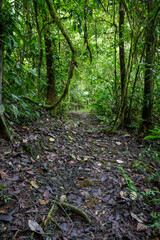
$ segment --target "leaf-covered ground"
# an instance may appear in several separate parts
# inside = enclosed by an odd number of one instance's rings
[[[85,113],[71,113],[68,117],[68,121],[55,120],[49,116],[29,125],[18,126],[14,129],[17,134],[17,141],[13,144],[9,144],[3,140],[0,141],[0,231],[2,240],[11,239],[21,240],[26,239],[67,240],[71,239],[86,240],[104,240],[127,239],[131,240],[150,239],[160,239],[158,230],[154,230],[148,226],[152,217],[149,215],[160,207],[158,204],[150,203],[144,194],[137,194],[137,188],[144,193],[147,189],[156,188],[146,181],[143,173],[134,170],[133,165],[137,160],[143,146],[138,140],[136,136],[125,131],[120,131],[115,134],[109,134],[101,128],[93,115],[89,115]],[[66,207],[58,203],[64,202],[72,206]]]

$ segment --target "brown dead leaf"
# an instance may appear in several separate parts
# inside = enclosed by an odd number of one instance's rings
[[[132,212],[130,213],[132,217],[132,218],[136,219],[139,223],[143,223],[143,222],[137,215]]]
[[[47,200],[49,199],[49,190],[46,190],[43,194],[44,199]]]
[[[4,172],[0,170],[0,179],[7,179],[8,177],[8,175]]]
[[[130,133],[129,135],[128,133],[123,136],[125,137],[130,137]]]
[[[8,211],[5,209],[0,209],[0,214],[8,214]]]
[[[143,231],[147,229],[147,226],[141,223],[138,223],[137,226],[137,231]]]
[[[28,170],[27,173],[31,175],[34,175],[34,172],[32,170]]]
[[[45,205],[48,204],[49,200],[44,200],[40,199],[39,201],[41,205]]]
[[[74,180],[78,181],[81,180],[79,181],[84,180],[84,178],[82,175],[82,177],[78,177]]]
[[[92,202],[87,202],[86,205],[88,208],[93,209],[94,205],[94,203]]]
[[[73,167],[75,163],[73,162],[75,161],[69,161],[68,164]]]
[[[36,168],[36,172],[40,174],[43,174],[43,170],[39,168],[37,170]]]

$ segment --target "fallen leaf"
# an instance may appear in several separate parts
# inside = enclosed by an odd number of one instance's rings
[[[66,195],[62,195],[60,198],[60,201],[63,202],[67,199],[67,196]]]
[[[125,198],[124,193],[123,191],[120,191],[120,194],[119,194],[121,198]]]
[[[49,200],[44,200],[40,199],[39,201],[41,205],[45,205],[48,204]]]
[[[74,139],[74,138],[70,136],[68,136],[72,142]]]
[[[28,170],[27,173],[31,175],[34,175],[34,172],[32,170]]]
[[[125,137],[130,137],[130,133],[129,135],[128,133],[123,136]]]
[[[55,165],[53,168],[54,171],[57,171],[57,167]]]
[[[33,187],[37,189],[39,188],[39,187],[35,181],[33,180],[30,182]]]
[[[43,194],[44,199],[47,200],[49,199],[49,190],[46,190]]]
[[[35,170],[37,171],[35,172],[42,174],[43,174],[43,170],[39,168]]]
[[[8,177],[8,175],[4,172],[0,170],[0,178],[3,179],[7,179]]]
[[[0,214],[0,221],[2,221],[11,222],[13,217],[9,215],[4,214]]]
[[[73,167],[75,163],[73,162],[75,161],[69,161],[69,163],[68,161],[69,165]]]
[[[49,141],[54,142],[55,142],[55,139],[51,137],[50,139],[49,137]]]
[[[72,159],[76,160],[76,156],[73,154],[70,155]]]
[[[44,232],[42,228],[37,222],[30,220],[28,220],[28,225],[31,230],[37,233],[43,234]]]
[[[141,223],[138,223],[137,227],[137,231],[143,231],[147,229],[147,226]]]
[[[76,181],[83,180],[84,180],[84,179],[83,175],[82,177],[78,177],[75,179]]]
[[[31,129],[26,126],[21,127],[28,130],[29,130]]]
[[[131,192],[130,195],[130,199],[132,200],[136,200],[137,198],[137,193],[135,192]]]
[[[139,223],[143,223],[143,222],[137,215],[132,212],[130,213],[132,217],[138,221]]]
[[[102,165],[103,164],[98,162],[97,165],[97,166],[101,167]]]
[[[116,162],[120,164],[125,162],[121,160],[116,160]]]
[[[27,143],[28,141],[28,139],[23,139],[22,141],[23,143]]]

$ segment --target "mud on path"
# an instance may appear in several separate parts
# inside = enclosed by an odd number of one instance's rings
[[[126,173],[132,186],[132,179],[136,187],[142,190],[149,188],[144,180],[144,174],[135,172],[132,166],[136,159],[137,161],[141,146],[137,141],[134,135],[124,131],[120,131],[115,134],[108,134],[102,130],[94,116],[86,113],[78,113],[74,112],[69,114],[67,121],[56,120],[48,116],[29,125],[18,126],[14,129],[17,134],[17,141],[13,144],[9,144],[1,139],[0,156],[1,160],[0,179],[0,186],[4,186],[0,193],[0,239],[14,239],[18,240],[25,239],[68,240],[72,239],[85,240],[103,240],[128,239],[130,240],[153,239],[151,228],[146,227],[150,220],[150,214],[154,209],[155,206],[146,204],[145,199],[140,195],[137,196],[133,190],[129,191],[125,176]],[[86,214],[91,219],[91,223],[86,220],[84,216],[78,212],[58,206],[59,201],[64,201],[72,206],[76,207]],[[32,220],[33,226],[28,226],[28,220]],[[51,212],[52,218],[47,215]],[[37,228],[41,225],[42,229]]]

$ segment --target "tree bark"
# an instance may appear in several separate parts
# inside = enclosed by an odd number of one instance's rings
[[[54,62],[53,57],[52,42],[50,37],[50,33],[48,25],[46,30],[44,34],[45,46],[46,57],[47,73],[47,85],[48,83],[47,90],[47,104],[51,105],[54,104],[54,103],[56,99],[56,92],[55,85],[56,79],[55,79]]]
[[[154,68],[155,50],[155,18],[153,15],[155,8],[154,4],[154,0],[149,0],[147,1],[148,19],[148,24],[147,24],[145,33],[146,39],[146,48],[145,67],[144,86],[144,96],[143,100],[142,119],[142,124],[140,128],[141,131],[147,131],[152,128],[153,123],[152,120],[153,99],[154,80],[154,76],[153,71],[154,73]]]
[[[1,21],[0,26],[0,137],[1,137],[8,140],[12,141],[12,137],[10,132],[7,126],[7,124],[5,118],[3,114],[4,110],[4,107],[2,103],[2,80],[3,64],[3,43],[4,39],[3,30],[3,24]],[[3,1],[0,1],[0,11],[2,14],[3,10],[2,12],[2,7]]]
[[[48,110],[52,110],[64,99],[68,92],[69,88],[70,82],[73,76],[74,69],[77,65],[75,58],[76,52],[76,51],[73,45],[69,35],[65,29],[63,25],[60,20],[60,19],[50,1],[51,0],[46,0],[46,1],[48,8],[53,20],[57,25],[61,31],[62,34],[66,40],[69,46],[72,53],[70,64],[70,67],[68,77],[66,84],[66,85],[62,94],[58,101],[54,104],[49,106],[46,105],[46,107]]]
[[[37,0],[32,1],[34,2],[34,7],[35,15],[37,30],[39,38],[39,55],[38,70],[38,77],[40,80],[41,75],[41,71],[42,59],[43,55],[42,40],[42,36],[38,20],[38,13],[37,4]],[[40,81],[39,79],[38,88],[38,95],[40,92]]]
[[[126,98],[127,98],[125,94],[126,80],[126,75],[125,62],[125,58],[124,41],[124,24],[125,10],[124,12],[122,1],[120,1],[119,10],[119,49],[120,65],[120,69],[121,87],[121,127],[124,127],[125,123],[125,116],[127,100]]]
[[[3,57],[3,46],[1,42],[2,38],[2,35],[1,30],[0,31],[0,136],[3,138],[8,140],[12,140],[11,133],[10,133],[8,128],[6,122],[5,118],[3,114],[4,110],[4,107],[2,103],[2,73],[3,65],[2,67]],[[2,26],[0,26],[0,29],[3,29],[2,28]]]

